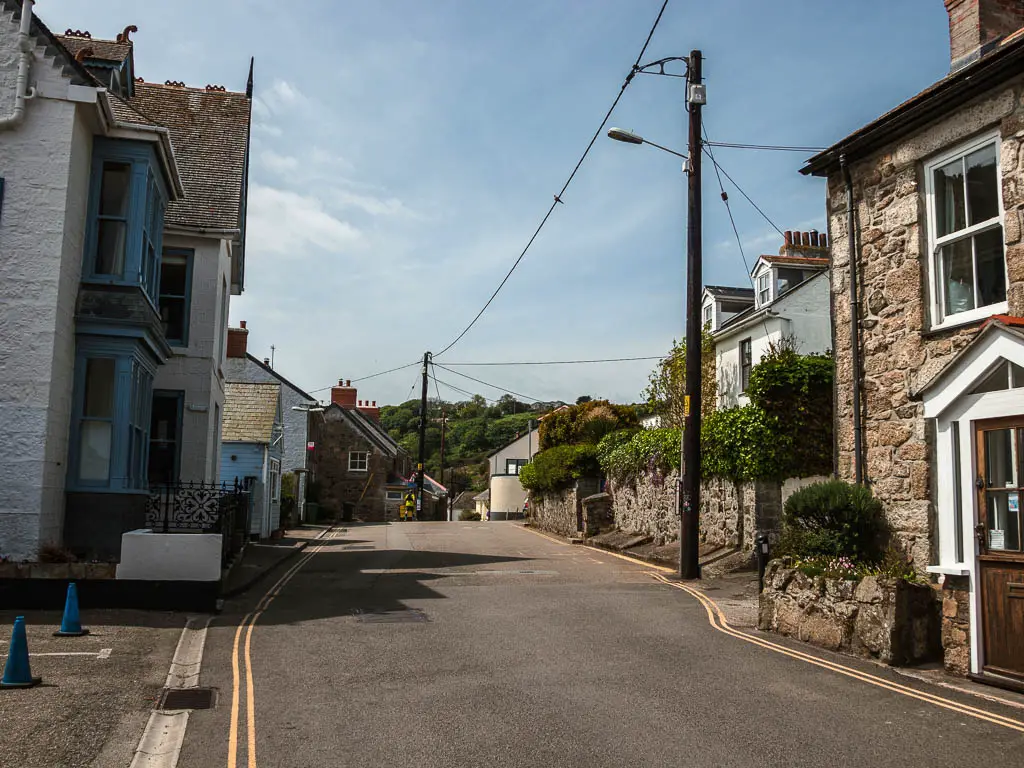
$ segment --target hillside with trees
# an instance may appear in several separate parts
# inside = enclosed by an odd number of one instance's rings
[[[425,471],[446,485],[455,493],[469,489],[482,490],[487,487],[487,456],[528,431],[530,423],[562,403],[526,404],[507,394],[491,405],[479,394],[470,399],[457,402],[428,399]],[[380,410],[381,423],[391,436],[415,458],[418,454],[419,400],[410,400],[397,406],[383,406]],[[444,422],[444,478],[440,473],[441,457],[442,418]]]

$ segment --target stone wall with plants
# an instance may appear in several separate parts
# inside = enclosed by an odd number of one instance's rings
[[[596,535],[603,526],[607,526],[610,520],[610,506],[606,495],[600,492],[600,480],[594,477],[577,479],[571,486],[532,496],[529,511],[529,519],[530,525],[559,535],[572,538],[582,536]]]
[[[812,575],[816,570],[796,568],[791,560],[774,560],[769,565],[760,602],[758,626],[761,630],[772,631],[832,650],[840,650],[877,659],[888,664],[901,665],[932,660],[939,655],[936,605],[933,591],[929,586],[902,578],[871,574],[862,575],[854,568],[837,561],[833,569]]]

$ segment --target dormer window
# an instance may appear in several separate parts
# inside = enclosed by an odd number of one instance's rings
[[[703,309],[703,325],[707,328],[712,327],[713,313],[714,308],[713,304],[706,304]]]
[[[770,299],[770,292],[771,272],[767,271],[758,277],[757,284],[757,303],[759,307],[769,303]]]

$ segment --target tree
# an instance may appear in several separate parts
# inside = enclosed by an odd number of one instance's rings
[[[576,404],[579,405],[590,402],[594,399],[588,395],[580,395],[576,400]]]
[[[682,428],[684,424],[685,368],[686,347],[684,342],[674,342],[668,357],[661,361],[649,377],[649,383],[644,393],[649,405],[663,417],[663,427]],[[702,417],[706,417],[715,410],[717,393],[715,344],[709,332],[702,332],[701,375]]]

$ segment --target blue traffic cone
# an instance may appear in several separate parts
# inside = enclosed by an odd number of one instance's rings
[[[41,683],[41,678],[31,676],[24,616],[16,617],[3,676],[0,680],[0,689],[13,688],[27,688]]]
[[[87,635],[90,630],[82,628],[79,616],[79,608],[76,583],[70,582],[68,588],[65,608],[60,630],[54,633],[54,636],[65,637],[71,637]]]

